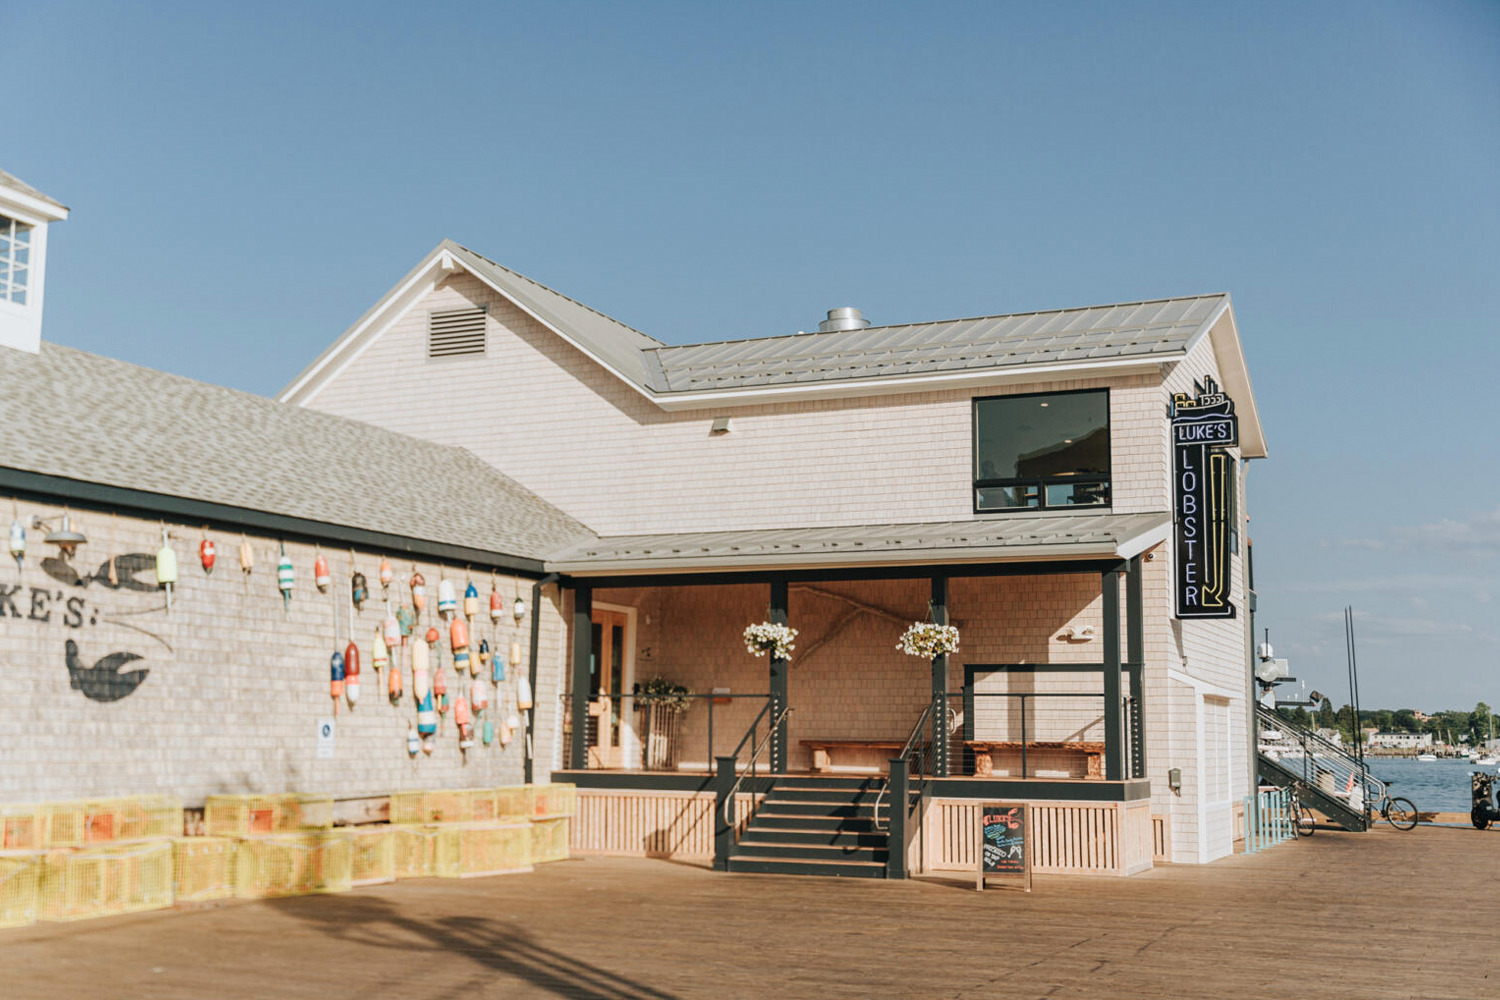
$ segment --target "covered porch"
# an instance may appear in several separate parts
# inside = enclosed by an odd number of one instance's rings
[[[1092,829],[1114,826],[1109,853],[1117,853],[1124,826],[1144,827],[1147,845],[1111,871],[1150,863],[1149,783],[1146,779],[1142,550],[1155,541],[1155,522],[1128,515],[1061,518],[1072,531],[1047,549],[998,553],[988,560],[927,562],[887,559],[850,565],[723,569],[672,566],[664,570],[570,575],[572,630],[569,682],[554,710],[560,737],[553,779],[578,784],[581,796],[578,849],[651,854],[733,853],[768,793],[801,790],[814,802],[841,798],[817,790],[842,787],[852,794],[850,808],[890,841],[883,859],[896,875],[965,856],[962,843],[934,852],[945,831],[981,801],[1052,803],[1070,811],[1062,822]],[[895,644],[909,623],[928,620],[960,628],[959,651],[930,661],[902,654]],[[745,625],[765,620],[797,628],[796,648],[786,660],[748,653],[742,635]],[[1135,528],[1123,553],[1117,532],[1099,533],[1101,519]]]

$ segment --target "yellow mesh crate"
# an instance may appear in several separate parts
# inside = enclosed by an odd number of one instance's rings
[[[83,801],[61,801],[40,804],[38,808],[43,820],[43,841],[40,846],[44,848],[57,848],[81,846],[85,843],[87,824]]]
[[[49,815],[46,805],[41,803],[0,805],[0,850],[11,851],[38,851],[47,847],[47,822]]]
[[[482,824],[454,824],[430,828],[436,830],[433,873],[441,877],[456,878],[490,875],[530,870],[530,829],[526,823],[486,823]]]
[[[274,833],[283,833],[332,828],[333,800],[331,796],[287,794],[268,795],[220,795],[207,797],[204,808],[206,833],[211,836],[243,837]]]
[[[0,928],[25,926],[34,923],[38,917],[39,905],[39,892],[44,870],[44,855],[39,852],[17,853],[0,855]]]
[[[55,850],[47,854],[41,884],[39,915],[45,920],[64,921],[97,917],[169,907],[173,901],[173,846],[170,840],[117,845]]]
[[[483,789],[446,789],[395,793],[390,796],[389,821],[393,824],[420,824],[465,823],[474,821],[477,812],[481,818],[492,818],[494,813],[493,790]]]
[[[493,789],[496,805],[496,819],[517,818],[530,818],[533,810],[532,786],[514,786]]]
[[[569,820],[566,816],[551,819],[535,820],[531,823],[530,859],[533,864],[564,860],[569,857]]]
[[[427,877],[432,875],[437,832],[440,828],[415,825],[391,826],[391,833],[394,877],[399,879]]]
[[[497,789],[482,788],[467,790],[469,800],[468,807],[468,813],[469,821],[486,823],[495,821],[501,818],[498,809]]]
[[[367,885],[395,881],[396,844],[392,829],[388,825],[354,827],[349,832],[352,842],[351,885]]]
[[[559,783],[532,786],[532,806],[531,817],[536,818],[548,818],[573,815],[576,811],[577,803],[577,795],[576,786],[572,784]]]
[[[471,803],[472,799],[470,790],[440,790],[427,792],[425,823],[432,824],[469,822],[472,814]]]
[[[317,831],[311,832],[260,835],[241,839],[236,852],[236,895],[242,898],[260,898],[346,891],[351,887],[353,847],[350,835],[343,831]]]
[[[182,800],[164,795],[137,796],[88,800],[83,800],[82,840],[85,844],[144,839],[158,839],[182,836]]]
[[[421,824],[425,822],[426,810],[426,792],[422,791],[394,792],[389,797],[389,807],[388,820],[393,825]]]
[[[239,842],[231,838],[213,837],[180,837],[173,840],[174,884],[174,897],[180,901],[198,901],[232,897],[235,893],[235,858]]]

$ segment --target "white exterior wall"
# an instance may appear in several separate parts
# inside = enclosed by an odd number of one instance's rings
[[[1114,512],[1169,510],[1163,437],[1164,402],[1156,376],[1139,375],[1012,386],[666,412],[469,275],[449,277],[307,400],[305,405],[470,450],[602,535],[950,520],[972,518],[972,397],[1005,393],[1110,387]],[[487,356],[426,359],[427,313],[482,304],[489,308]],[[710,437],[712,418],[732,414],[731,433]]]

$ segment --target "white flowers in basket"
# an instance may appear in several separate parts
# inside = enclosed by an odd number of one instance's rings
[[[954,626],[937,624],[930,622],[914,622],[903,634],[896,648],[906,654],[930,660],[939,656],[956,652],[959,647],[959,630]]]
[[[769,622],[748,625],[742,634],[748,651],[758,658],[770,653],[777,659],[789,659],[798,631],[786,625]]]

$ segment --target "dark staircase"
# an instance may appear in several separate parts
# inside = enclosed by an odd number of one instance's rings
[[[1316,732],[1300,727],[1263,707],[1257,706],[1258,742],[1261,747],[1274,747],[1276,752],[1274,756],[1264,750],[1258,753],[1257,772],[1261,781],[1292,790],[1300,803],[1323,815],[1346,831],[1363,832],[1369,829],[1369,818],[1364,810],[1352,808],[1348,797],[1336,793],[1348,787],[1351,777],[1357,787],[1366,788],[1364,763],[1339,745],[1318,736]],[[1276,733],[1275,739],[1268,738],[1270,733]]]
[[[727,863],[729,872],[769,873],[864,878],[886,878],[888,851],[885,820],[890,798],[880,794],[886,780],[882,777],[852,777],[793,776],[777,779],[748,823]],[[875,826],[877,799],[880,804],[882,827]]]

